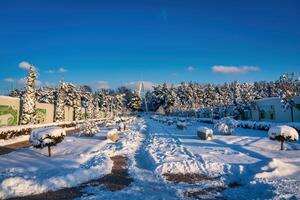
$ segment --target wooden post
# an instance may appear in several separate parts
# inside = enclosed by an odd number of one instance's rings
[[[284,140],[281,140],[281,150],[284,150],[283,146]]]
[[[48,156],[51,157],[51,148],[49,144],[48,147]]]

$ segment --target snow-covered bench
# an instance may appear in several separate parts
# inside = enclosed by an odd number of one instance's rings
[[[197,130],[197,135],[200,139],[204,140],[208,140],[212,139],[213,135],[213,130],[206,127],[199,127]]]
[[[30,136],[29,140],[32,145],[37,148],[41,148],[48,147],[48,152],[50,158],[51,155],[51,151],[50,147],[55,145],[63,141],[64,137],[65,137],[66,133],[64,129],[60,127],[50,127],[48,128],[43,128],[33,129]]]

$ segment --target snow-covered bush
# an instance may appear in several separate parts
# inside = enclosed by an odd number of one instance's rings
[[[119,138],[118,135],[118,130],[117,129],[113,129],[109,131],[108,131],[107,135],[107,139],[109,139],[114,142],[117,142]]]
[[[85,122],[80,125],[80,135],[87,136],[93,136],[97,133],[99,132],[99,128],[97,122],[93,120],[86,120]]]
[[[212,139],[213,135],[213,130],[206,127],[199,127],[197,130],[197,136],[204,140],[208,140]]]
[[[187,128],[187,127],[186,123],[182,122],[177,122],[176,126],[178,130],[179,129],[182,130]]]
[[[223,134],[230,135],[232,134],[234,130],[237,126],[238,125],[238,121],[234,120],[235,119],[228,117],[226,117],[221,119],[215,123],[214,128],[215,129],[223,133]]]
[[[31,133],[29,140],[32,145],[36,148],[41,148],[48,147],[48,152],[50,158],[51,156],[51,146],[54,146],[63,141],[64,138],[66,134],[64,129],[59,127],[51,127],[49,128],[42,128],[34,129]]]
[[[281,142],[281,150],[283,150],[283,145],[284,141],[294,141],[298,140],[298,132],[293,128],[288,126],[282,125],[284,126],[279,126],[271,127],[268,132],[270,139],[275,140],[277,140]]]

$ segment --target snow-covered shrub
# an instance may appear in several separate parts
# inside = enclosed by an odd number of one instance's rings
[[[64,129],[59,127],[52,127],[48,128],[40,128],[32,130],[29,140],[32,145],[36,148],[41,148],[48,147],[48,152],[50,158],[51,156],[51,146],[54,146],[59,143],[62,142],[66,134]]]
[[[117,129],[113,129],[109,131],[108,131],[107,135],[107,139],[109,139],[114,142],[117,142],[119,138],[118,135],[118,130]]]
[[[235,119],[228,117],[224,117],[226,118],[223,118],[218,121],[214,124],[214,129],[215,129],[223,133],[223,134],[230,135],[232,134],[234,130],[237,126],[238,125],[238,121],[234,120]]]
[[[182,122],[177,122],[176,127],[178,129],[182,130],[187,128],[187,127],[186,123]]]
[[[199,127],[197,130],[197,136],[204,140],[208,140],[212,139],[213,135],[213,130],[206,127]]]
[[[93,136],[97,133],[99,132],[99,128],[97,122],[92,120],[86,120],[85,122],[80,125],[80,135],[87,136]]]
[[[284,126],[279,126],[271,127],[268,132],[270,139],[275,140],[277,140],[281,142],[281,150],[283,150],[283,145],[284,141],[294,141],[298,140],[298,132],[293,128],[288,126],[282,125]]]

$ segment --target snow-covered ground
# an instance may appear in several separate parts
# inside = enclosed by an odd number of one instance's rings
[[[83,192],[87,194],[78,199],[187,199],[186,192],[198,192],[198,198],[211,199],[300,199],[300,142],[285,143],[286,151],[280,151],[280,143],[269,139],[266,131],[237,128],[232,135],[214,135],[212,140],[206,141],[200,140],[197,136],[197,128],[201,126],[212,128],[211,124],[200,123],[195,120],[187,120],[187,130],[178,130],[175,123],[168,125],[146,116],[135,120],[134,124],[121,137],[119,142],[113,143],[105,139],[105,135],[109,129],[101,127],[101,132],[92,137],[67,136],[63,142],[52,148],[53,157],[47,158],[47,149],[42,150],[31,148],[26,148],[4,155],[0,155],[0,198],[25,195],[74,186],[91,179],[98,178],[111,172],[112,163],[109,157],[116,155],[125,155],[129,160],[129,172],[134,181],[125,189],[115,192],[108,191],[102,186],[87,186]],[[185,183],[174,183],[166,180],[165,173],[196,173],[213,178],[191,184]]]

